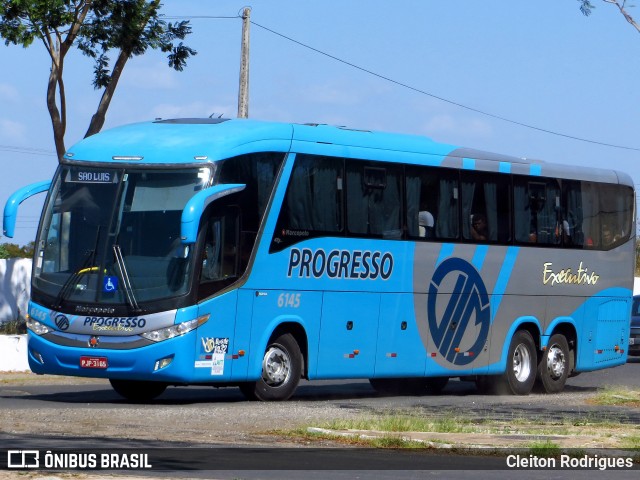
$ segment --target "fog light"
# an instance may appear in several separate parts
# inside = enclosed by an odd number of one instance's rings
[[[166,357],[155,362],[154,371],[156,371],[164,368],[168,366],[173,360],[173,356],[169,356],[171,357]]]
[[[30,351],[33,358],[37,361],[42,364],[44,364],[44,360],[41,354],[38,352],[32,349]]]

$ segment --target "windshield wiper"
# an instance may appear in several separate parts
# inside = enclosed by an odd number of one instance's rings
[[[135,297],[134,290],[131,283],[122,254],[121,250],[118,244],[114,244],[112,247],[113,249],[115,258],[120,271],[123,282],[124,291],[128,302],[134,312],[140,312],[141,310],[139,306]]]
[[[94,248],[86,251],[86,252],[81,265],[65,282],[62,286],[58,294],[54,303],[54,309],[59,310],[70,294],[73,286],[81,276],[86,273],[90,265],[95,264],[96,255],[101,227],[99,224],[97,230]],[[92,268],[88,270],[93,272],[93,265]]]
[[[88,250],[79,269],[78,269],[71,275],[68,278],[63,285],[58,294],[54,303],[54,309],[59,310],[70,294],[74,285],[81,276],[86,273],[92,263],[94,263],[95,255],[95,250]]]

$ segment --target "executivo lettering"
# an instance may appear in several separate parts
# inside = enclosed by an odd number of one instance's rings
[[[543,284],[545,285],[550,284],[550,286],[563,284],[582,285],[595,285],[598,281],[600,277],[596,272],[589,272],[587,268],[583,266],[583,262],[580,262],[578,269],[575,272],[570,268],[563,269],[556,272],[553,269],[553,262],[544,263],[543,276]]]

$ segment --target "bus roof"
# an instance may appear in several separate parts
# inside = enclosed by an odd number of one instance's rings
[[[63,163],[120,164],[154,166],[208,163],[243,154],[259,152],[292,152],[366,159],[376,161],[396,161],[406,163],[581,180],[623,184],[633,186],[633,181],[627,174],[607,169],[597,169],[555,164],[486,152],[440,143],[422,136],[367,131],[320,124],[297,124],[260,121],[248,119],[186,118],[137,123],[110,129],[78,142],[64,156]]]

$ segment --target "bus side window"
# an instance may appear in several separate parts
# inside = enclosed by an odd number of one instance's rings
[[[402,208],[401,187],[402,170],[399,165],[381,163],[369,164],[363,161],[347,160],[346,168],[347,225],[349,233],[355,236],[376,236],[391,239],[402,239],[402,229],[401,212]]]
[[[494,175],[478,172],[464,171],[461,176],[461,183],[462,231],[464,239],[482,243],[486,242],[491,243],[499,242],[504,244],[510,240],[510,221],[511,215],[509,178],[505,175]],[[483,219],[486,224],[486,230],[479,234],[472,224],[474,217],[476,220]]]
[[[215,292],[219,287],[221,282],[228,284],[233,282],[241,275],[240,266],[240,254],[241,250],[240,239],[240,209],[236,206],[226,206],[224,214],[211,217],[208,222],[202,254],[202,260],[200,279],[200,297],[203,298]]]
[[[457,176],[455,172],[440,168],[421,167],[407,166],[406,171],[405,185],[406,205],[406,221],[408,237],[414,239],[452,239],[458,237],[458,213]]]
[[[560,244],[567,226],[564,222],[564,217],[560,204],[560,190],[556,180],[533,177],[514,177],[514,198],[515,240],[519,243],[536,243],[542,245],[551,245]]]

